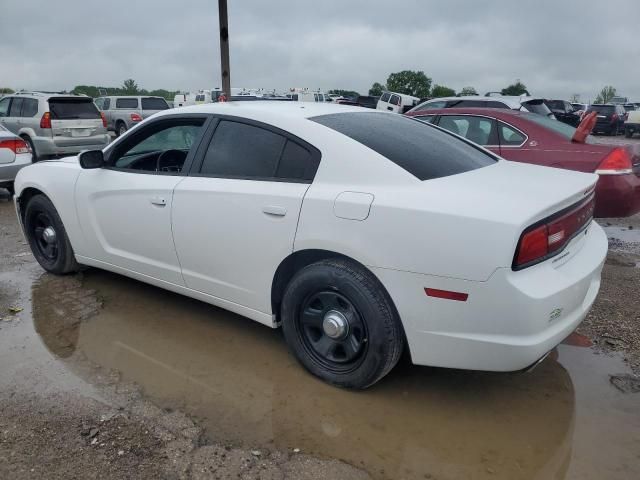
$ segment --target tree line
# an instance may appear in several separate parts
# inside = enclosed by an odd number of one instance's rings
[[[79,95],[86,95],[93,98],[96,98],[102,95],[146,95],[163,97],[168,100],[173,100],[176,94],[181,93],[177,91],[162,89],[148,90],[140,87],[134,79],[126,79],[120,87],[110,87],[87,85],[78,85],[69,91],[64,91],[60,93],[69,93]],[[10,88],[4,87],[0,89],[0,94],[9,94],[16,92]]]

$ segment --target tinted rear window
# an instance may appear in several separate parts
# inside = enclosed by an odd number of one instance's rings
[[[138,108],[138,99],[136,98],[120,98],[116,99],[116,108],[125,108],[134,109]]]
[[[494,157],[464,141],[425,123],[399,115],[372,112],[360,113],[349,112],[312,117],[311,120],[330,128],[351,138],[382,155],[421,180],[433,179],[462,173],[493,164],[497,161]]]
[[[164,99],[160,98],[141,98],[142,110],[164,110],[169,108],[168,104]],[[202,95],[202,101],[205,101],[204,95]]]
[[[615,106],[613,105],[592,105],[588,108],[587,112],[595,111],[602,114],[609,115],[614,113],[615,111]]]
[[[90,98],[51,98],[49,101],[49,108],[52,119],[64,120],[75,119],[92,119],[101,118],[99,111],[93,102]]]
[[[533,100],[531,101],[523,102],[522,105],[527,111],[541,115],[546,116],[550,116],[551,112],[549,108],[544,102],[543,100]]]

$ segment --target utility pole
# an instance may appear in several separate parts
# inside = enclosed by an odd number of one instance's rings
[[[231,100],[230,62],[229,57],[229,40],[228,25],[227,0],[218,0],[219,8],[219,26],[220,42],[221,64],[222,89],[227,101]]]

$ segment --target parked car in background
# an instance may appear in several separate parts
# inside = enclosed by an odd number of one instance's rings
[[[383,92],[376,105],[376,109],[380,110],[389,111],[396,113],[404,113],[417,105],[420,99],[412,96],[393,92]]]
[[[586,111],[588,107],[588,104],[580,103],[571,103],[572,107],[573,107],[575,112],[582,118],[583,115]]]
[[[545,100],[545,103],[557,120],[577,128],[581,120],[581,113],[578,113],[570,102],[563,100]]]
[[[366,108],[375,109],[377,108],[377,104],[380,97],[376,96],[362,96],[362,95],[357,97],[356,101],[357,105],[361,106]]]
[[[625,129],[625,138],[632,138],[633,134],[640,133],[640,110],[635,110],[633,111],[627,112],[627,118],[624,125]]]
[[[618,135],[624,132],[624,125],[627,114],[622,104],[593,104],[588,107],[586,114],[594,110],[597,114],[597,119],[595,127],[593,129],[593,133],[601,133],[609,135]]]
[[[524,370],[541,359],[575,329],[586,315],[597,294],[607,249],[607,235],[592,219],[594,186],[598,176],[504,161],[468,141],[443,130],[396,114],[324,103],[301,106],[291,102],[229,102],[166,110],[102,150],[86,152],[59,162],[44,162],[20,171],[16,180],[16,209],[35,258],[45,270],[58,275],[74,271],[82,264],[106,269],[225,308],[273,328],[282,325],[285,340],[294,356],[314,375],[341,387],[367,388],[389,373],[407,348],[415,364],[494,371]]]
[[[34,162],[54,156],[71,155],[87,149],[102,148],[108,144],[109,138],[105,126],[104,118],[89,97],[66,94],[55,94],[40,92],[20,92],[15,94],[8,95],[0,99],[0,125],[19,136],[29,145]]]
[[[408,113],[414,118],[429,122],[472,141],[494,152],[507,160],[598,174],[599,178],[596,187],[595,217],[626,217],[640,212],[640,155],[632,147],[596,144],[588,137],[585,143],[573,140],[576,129],[563,123],[536,114],[499,109],[443,109],[441,110]]]
[[[159,112],[170,108],[166,101],[163,97],[149,96],[107,96],[97,98],[95,101],[96,106],[105,114],[107,129],[115,132],[117,136],[121,135],[133,126],[152,115]]]
[[[0,188],[5,188],[12,196],[14,192],[14,181],[17,174],[20,169],[32,163],[32,155],[29,145],[21,138],[0,125]]]
[[[302,91],[297,91],[286,94],[286,97],[292,101],[303,102],[324,102],[328,101],[328,95],[321,92],[316,92],[304,90],[300,90]]]
[[[628,103],[623,105],[625,109],[626,112],[632,111],[636,110],[636,108],[635,104],[631,103]]]
[[[519,110],[527,111],[545,116],[554,118],[552,113],[545,103],[544,99],[527,96],[498,96],[473,96],[453,97],[435,98],[422,103],[413,108],[410,112],[414,112],[446,108],[489,108]]]

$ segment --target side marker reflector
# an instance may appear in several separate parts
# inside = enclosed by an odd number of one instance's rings
[[[460,301],[467,301],[469,294],[465,293],[443,290],[428,288],[424,288],[426,295],[433,297],[451,300]]]

